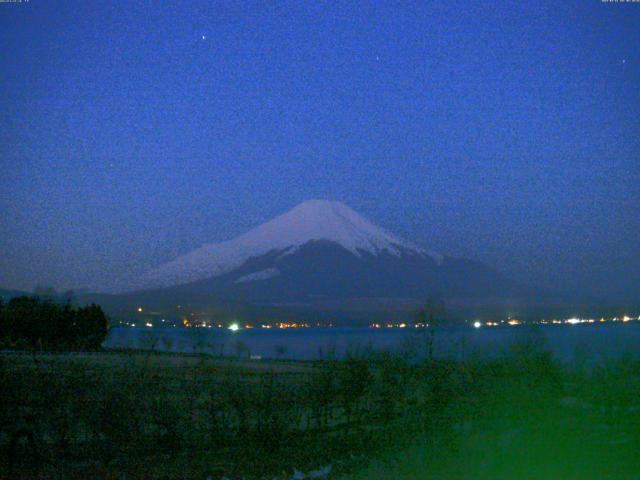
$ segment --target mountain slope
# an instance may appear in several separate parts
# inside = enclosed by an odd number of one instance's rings
[[[316,304],[331,300],[344,300],[352,298],[389,299],[401,300],[422,299],[434,295],[446,298],[484,298],[488,299],[510,297],[518,294],[519,288],[505,277],[480,263],[468,260],[445,257],[438,261],[431,256],[404,249],[392,253],[387,250],[375,253],[365,252],[356,255],[337,243],[325,240],[309,241],[292,253],[277,251],[249,259],[240,267],[225,274],[207,279],[168,288],[183,298],[206,300],[211,294],[227,300],[268,304]]]

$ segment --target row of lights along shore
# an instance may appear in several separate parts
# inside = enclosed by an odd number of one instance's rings
[[[133,327],[140,326],[151,328],[155,326],[164,327],[175,327],[179,326],[191,328],[213,328],[228,329],[232,331],[237,331],[241,329],[250,329],[254,328],[271,329],[327,328],[333,328],[333,323],[317,323],[311,324],[303,322],[282,322],[253,324],[249,323],[242,324],[235,322],[230,324],[216,323],[208,321],[191,319],[184,317],[180,325],[169,322],[164,318],[160,318],[160,324],[146,320],[142,323],[134,322],[120,322],[120,325]],[[619,317],[602,317],[598,319],[590,318],[579,318],[575,317],[564,319],[558,319],[531,321],[527,322],[512,318],[504,320],[488,321],[475,320],[471,324],[474,328],[506,326],[531,325],[537,324],[542,325],[570,325],[618,322],[625,323],[633,321],[640,321],[640,317],[624,315]],[[377,329],[414,328],[428,328],[430,324],[416,323],[373,323],[369,324],[369,328]],[[144,313],[143,307],[139,307],[135,310],[140,314]]]

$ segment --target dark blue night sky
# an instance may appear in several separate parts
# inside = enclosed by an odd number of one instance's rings
[[[640,291],[640,3],[603,3],[599,0],[532,2],[219,2],[58,2],[33,0],[26,3],[0,3],[0,252],[0,286],[29,289],[37,285],[102,287],[132,272],[141,271],[205,243],[230,238],[310,198],[338,199],[389,230],[444,253],[482,260],[516,278],[549,287],[627,299]]]

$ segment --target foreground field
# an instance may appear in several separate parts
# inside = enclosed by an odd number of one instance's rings
[[[568,370],[558,366],[539,344],[527,340],[517,345],[504,357],[490,361],[468,359],[458,362],[413,361],[406,357],[383,354],[354,354],[345,361],[291,362],[246,361],[197,356],[132,352],[38,355],[5,353],[0,355],[0,478],[194,478],[292,478],[295,469],[306,472],[331,465],[331,478],[466,479],[639,478],[640,474],[640,365],[624,360],[602,367]]]

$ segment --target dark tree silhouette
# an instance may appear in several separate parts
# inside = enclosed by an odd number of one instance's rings
[[[94,305],[76,308],[69,303],[56,303],[50,296],[23,296],[12,299],[0,309],[0,342],[12,347],[45,350],[94,350],[99,348],[108,331],[108,320],[101,307]]]
[[[422,330],[426,335],[426,353],[426,357],[428,361],[432,361],[434,353],[434,344],[437,328],[443,324],[446,316],[446,310],[444,302],[434,297],[428,300],[425,304],[416,314],[416,323],[422,324],[424,328]]]

